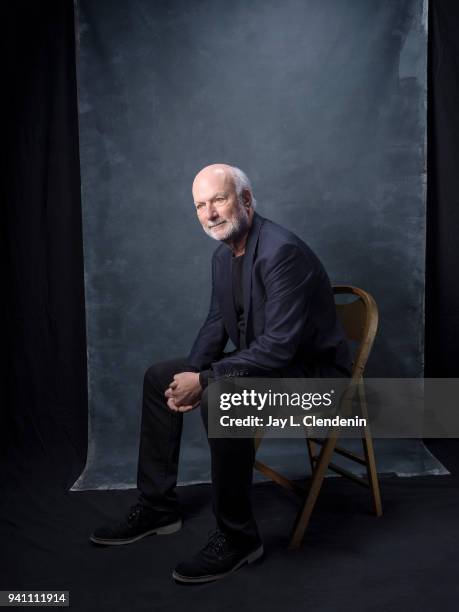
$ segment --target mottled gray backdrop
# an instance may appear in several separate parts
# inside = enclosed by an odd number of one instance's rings
[[[372,293],[380,306],[381,328],[368,371],[375,376],[422,376],[425,216],[426,9],[422,0],[236,0],[155,0],[79,0],[79,100],[90,399],[90,449],[87,467],[77,487],[124,486],[135,483],[143,373],[152,362],[186,354],[205,315],[209,300],[210,256],[216,245],[204,234],[195,217],[190,190],[194,174],[207,163],[226,162],[240,166],[251,176],[260,213],[294,230],[319,254],[333,282],[361,286]],[[208,451],[198,412],[186,416],[180,481],[208,480]],[[422,450],[411,445],[404,468],[394,461],[393,448],[380,451],[380,466],[387,470],[415,471],[417,459],[426,460]],[[303,467],[303,460],[282,446],[263,449],[293,472]]]

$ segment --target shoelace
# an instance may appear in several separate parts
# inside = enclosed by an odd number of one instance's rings
[[[217,530],[209,533],[209,540],[203,550],[203,551],[212,551],[218,555],[224,552],[226,547],[227,542],[227,538],[222,532],[217,529]]]
[[[141,504],[137,504],[133,506],[132,506],[127,517],[127,522],[130,523],[135,522],[138,518],[142,512],[142,508]]]

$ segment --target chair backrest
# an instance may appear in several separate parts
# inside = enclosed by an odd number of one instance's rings
[[[352,296],[356,299],[347,303],[336,303],[337,314],[348,339],[357,343],[357,349],[353,363],[352,376],[354,379],[362,377],[374,340],[378,326],[378,310],[376,302],[370,294],[359,288],[351,286],[339,285],[334,285],[333,289],[334,295],[347,295]]]

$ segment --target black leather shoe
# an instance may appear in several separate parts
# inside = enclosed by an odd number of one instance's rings
[[[263,546],[261,541],[244,546],[231,541],[225,534],[217,530],[212,533],[206,546],[191,559],[178,565],[172,575],[177,582],[186,583],[204,583],[220,579],[235,571],[246,563],[251,563],[263,556]]]
[[[97,528],[90,537],[90,541],[99,545],[122,545],[132,543],[148,535],[164,535],[173,533],[179,531],[182,525],[182,521],[180,517],[177,513],[169,513],[152,510],[140,504],[132,506],[124,521]]]

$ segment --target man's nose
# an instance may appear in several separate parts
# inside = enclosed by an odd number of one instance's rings
[[[206,204],[206,211],[208,219],[212,219],[216,217],[217,215],[216,207],[215,207],[214,203],[210,202],[209,202],[207,203]]]

